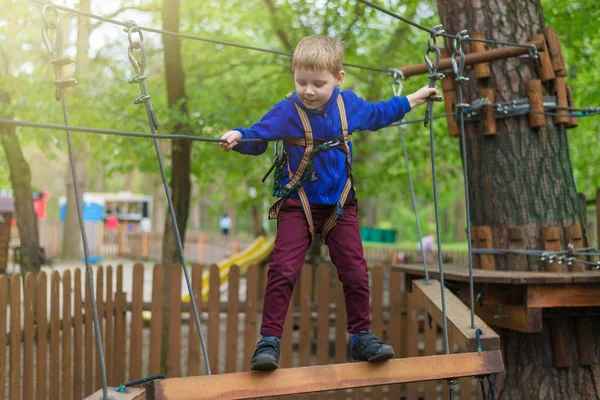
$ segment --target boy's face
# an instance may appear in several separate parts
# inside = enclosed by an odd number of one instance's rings
[[[294,78],[296,91],[299,98],[308,109],[317,110],[322,110],[324,106],[330,98],[335,87],[340,85],[345,75],[344,70],[335,76],[328,70],[324,70],[316,71],[312,70],[296,69],[294,72]]]

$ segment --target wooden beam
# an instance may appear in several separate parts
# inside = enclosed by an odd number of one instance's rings
[[[309,393],[343,389],[464,377],[499,373],[504,371],[501,350],[476,353],[466,353],[394,359],[383,363],[372,364],[365,362],[316,366],[275,370],[271,372],[250,372],[170,379],[153,381],[145,385],[148,400],[189,400],[201,398],[207,400],[225,400],[261,398],[284,395]]]
[[[545,285],[531,285],[527,286],[527,307],[536,308],[573,307],[587,307],[600,306],[600,292],[598,285],[594,285],[579,283],[571,283],[569,284]]]
[[[529,308],[521,306],[509,305],[499,303],[497,304],[485,304],[482,306],[478,304],[475,305],[475,313],[484,321],[490,325],[497,327],[507,328],[516,331],[528,333],[542,331],[542,308]]]
[[[143,400],[147,399],[146,394],[144,389],[136,388],[127,388],[125,393],[121,393],[114,389],[116,388],[112,388],[108,387],[108,398],[112,400]],[[95,400],[102,399],[102,389],[89,396],[83,400]]]
[[[445,288],[445,304],[448,330],[454,341],[462,351],[470,352],[477,351],[478,345],[476,337],[476,330],[471,327],[470,309],[463,303],[451,292]],[[420,301],[426,312],[428,312],[436,323],[441,326],[443,325],[443,315],[442,308],[440,282],[435,280],[430,280],[428,285],[424,280],[413,281],[413,292],[418,296]],[[484,350],[496,350],[500,348],[500,343],[498,335],[481,319],[475,316],[475,328],[480,328],[484,333],[481,337],[481,345]]]
[[[465,57],[465,65],[471,65],[505,59],[512,57],[516,57],[521,55],[528,54],[530,48],[513,46],[507,46],[507,47],[467,54]],[[413,76],[429,73],[425,63],[402,67],[398,69],[403,73],[406,78]],[[452,62],[450,57],[441,59],[438,67],[438,71],[447,70],[452,68]],[[529,44],[535,45],[538,51],[545,48],[545,41],[538,39],[530,42]]]

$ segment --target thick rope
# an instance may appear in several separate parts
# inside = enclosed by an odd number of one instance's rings
[[[173,204],[161,153],[160,151],[158,139],[154,139],[153,141],[164,187],[174,231],[181,264],[185,278],[195,320],[196,328],[200,336],[201,346],[207,374],[211,376],[211,370],[199,314],[192,285],[185,258],[181,237],[179,231],[176,215]],[[141,96],[134,102],[138,104],[144,103],[150,128],[153,135],[157,132],[158,122],[152,106],[145,81],[144,73],[146,60],[146,53],[142,33],[133,23],[127,30],[129,42],[129,59],[137,75],[129,83],[138,83],[140,88]],[[139,61],[135,58],[134,50],[140,50],[141,56]],[[136,32],[139,36],[139,40],[133,40],[132,36]]]
[[[85,262],[88,287],[88,293],[92,307],[93,321],[96,344],[101,373],[103,399],[108,400],[108,390],[105,359],[97,307],[94,290],[93,273],[91,268],[88,242],[82,213],[82,209],[80,193],[76,169],[76,164],[70,131],[65,129],[69,156],[69,163],[70,167],[79,226],[82,239]],[[63,66],[72,63],[72,59],[62,57],[62,30],[58,15],[53,9],[54,18],[50,21],[48,13],[51,9],[47,4],[42,10],[44,25],[42,29],[42,37],[45,45],[52,59],[51,61],[54,66],[56,91],[55,92],[55,99],[61,101],[63,115],[65,126],[69,127],[69,118],[65,87],[72,86],[77,82],[73,79],[69,80],[65,80],[63,74]],[[53,45],[50,39],[49,30],[55,30],[55,40]]]
[[[411,170],[410,166],[410,162],[405,141],[402,127],[398,126],[399,130],[399,134],[404,155],[405,165],[406,166],[413,207],[418,235],[419,240],[421,244],[421,250],[426,283],[429,284],[429,277],[426,253],[425,251],[425,247],[422,242],[422,233],[419,216]],[[397,75],[393,75],[392,90],[393,94],[397,97],[401,95],[401,90],[402,86],[399,80],[401,76]]]
[[[464,122],[464,114],[465,110],[469,105],[463,103],[463,83],[469,79],[463,75],[465,63],[465,56],[461,47],[461,41],[467,36],[465,29],[457,34],[453,41],[453,49],[452,62],[457,84],[457,105],[460,130],[461,153],[463,168],[463,178],[465,195],[466,217],[466,223],[468,254],[469,285],[470,305],[471,328],[475,330],[474,293],[472,253],[471,221],[469,193],[469,187],[467,167],[466,142]],[[459,66],[455,61],[458,56],[460,60]]]

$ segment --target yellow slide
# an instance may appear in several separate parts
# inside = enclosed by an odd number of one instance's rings
[[[243,272],[252,264],[260,262],[270,255],[274,247],[274,239],[268,239],[264,236],[260,236],[245,249],[238,253],[233,255],[217,264],[219,269],[220,281],[220,286],[227,282],[231,266],[235,264],[239,266],[241,272]],[[203,273],[202,288],[202,297],[203,301],[207,301],[209,292],[209,271],[207,270]],[[182,302],[189,302],[190,298],[189,293],[182,298]]]

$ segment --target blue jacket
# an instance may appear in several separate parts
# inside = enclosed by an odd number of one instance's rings
[[[290,100],[286,99],[279,102],[257,123],[247,129],[235,127],[241,134],[242,139],[258,138],[272,141],[290,138],[304,138],[304,130],[297,111],[292,102],[293,101],[305,110],[309,118],[314,138],[330,140],[342,135],[340,118],[336,99],[341,90],[336,87],[322,111],[310,110],[305,107],[294,92]],[[389,100],[376,103],[367,102],[351,91],[341,91],[346,110],[349,134],[357,130],[378,130],[402,119],[411,110],[407,97],[395,97]],[[329,150],[317,153],[314,158],[314,167],[317,179],[306,182],[304,186],[309,202],[320,205],[332,205],[338,202],[347,179],[346,154],[342,151],[333,148]],[[291,171],[296,171],[305,148],[283,141],[284,148],[287,153]],[[260,155],[266,151],[269,144],[257,142],[245,142],[234,147],[234,151],[249,155]],[[289,182],[287,165],[283,172],[282,184]],[[295,194],[290,197],[299,197]],[[350,149],[352,155],[352,143]]]

